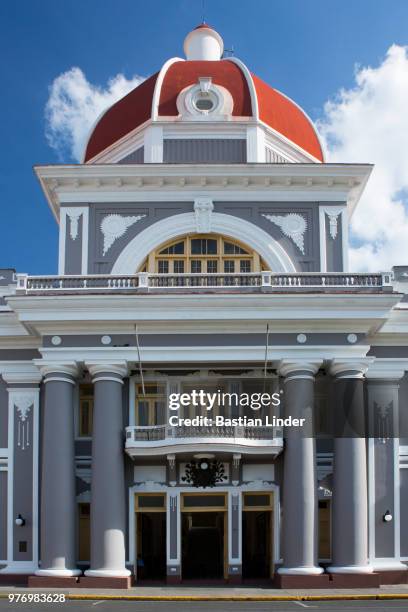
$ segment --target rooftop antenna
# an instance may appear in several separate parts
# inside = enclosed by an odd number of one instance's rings
[[[229,57],[233,57],[235,54],[234,47],[232,44],[231,48],[225,48],[223,53],[223,57],[225,58]]]
[[[206,23],[205,16],[205,0],[202,0],[202,24],[205,24]]]

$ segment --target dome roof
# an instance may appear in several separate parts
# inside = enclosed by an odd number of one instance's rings
[[[97,155],[114,144],[149,120],[171,118],[179,116],[177,101],[179,94],[188,87],[196,84],[200,78],[210,77],[213,84],[225,88],[231,95],[233,102],[232,116],[246,120],[253,118],[258,119],[274,131],[299,147],[318,161],[324,161],[322,149],[317,133],[310,119],[299,106],[283,94],[271,87],[254,74],[250,73],[244,64],[234,58],[222,59],[223,41],[217,32],[205,24],[201,24],[186,36],[184,47],[187,60],[175,58],[166,62],[160,72],[153,75],[109,108],[101,117],[92,130],[85,151],[84,162],[90,161]]]

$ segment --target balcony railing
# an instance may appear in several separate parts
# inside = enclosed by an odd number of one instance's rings
[[[241,444],[255,445],[266,441],[274,446],[282,446],[283,442],[282,428],[278,427],[230,426],[206,426],[194,427],[180,426],[174,427],[167,425],[159,425],[155,426],[130,426],[126,428],[126,448],[129,449],[137,447],[143,447],[155,445],[173,445],[189,443],[204,442],[227,442]]]
[[[123,293],[200,292],[296,292],[300,291],[323,292],[375,292],[392,291],[392,273],[375,273],[371,274],[361,273],[276,273],[264,271],[257,273],[229,274],[159,274],[141,273],[133,275],[98,275],[30,276],[23,274],[17,274],[17,292],[21,294],[86,293]]]

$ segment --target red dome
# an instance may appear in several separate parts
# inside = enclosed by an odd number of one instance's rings
[[[251,74],[257,94],[259,115],[260,120],[312,155],[320,161],[324,161],[322,149],[318,136],[312,123],[301,109],[292,101],[284,95],[271,87],[254,74]]]
[[[255,90],[254,94],[257,100],[259,119],[318,160],[324,161],[321,145],[314,127],[304,112],[292,101],[254,75],[245,74],[243,66],[231,60],[211,61],[191,61],[177,60],[169,65],[163,76],[158,97],[158,116],[163,118],[178,116],[177,97],[182,90],[198,82],[199,77],[211,77],[213,83],[228,89],[233,99],[233,116],[247,118],[254,116],[250,87]],[[140,126],[152,117],[152,104],[159,73],[156,73],[108,109],[95,126],[87,145],[84,161],[88,161]]]
[[[233,116],[248,117],[252,116],[250,93],[246,79],[238,65],[228,61],[180,61],[171,65],[167,71],[162,85],[159,104],[159,116],[178,116],[176,102],[178,94],[185,88],[198,82],[199,77],[211,77],[214,84],[225,87],[231,94],[234,101]]]

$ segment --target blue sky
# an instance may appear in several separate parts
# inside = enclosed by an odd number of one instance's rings
[[[19,271],[34,274],[55,273],[57,269],[57,227],[32,170],[33,164],[58,163],[59,157],[46,141],[44,111],[53,79],[74,66],[81,68],[90,83],[104,87],[108,79],[120,72],[129,78],[137,74],[147,76],[159,69],[165,60],[174,55],[182,55],[182,43],[186,33],[201,21],[202,0],[156,0],[150,3],[136,0],[63,0],[1,0],[0,5],[0,63],[3,86],[0,101],[2,143],[0,181],[1,217],[0,267],[14,267]],[[206,20],[220,32],[227,48],[233,46],[236,54],[259,76],[294,99],[316,120],[323,115],[323,104],[343,87],[353,88],[355,64],[378,66],[392,43],[403,46],[408,44],[408,2],[404,0],[341,0],[290,0],[283,2],[272,0],[206,0]],[[65,162],[73,161],[66,150]]]

